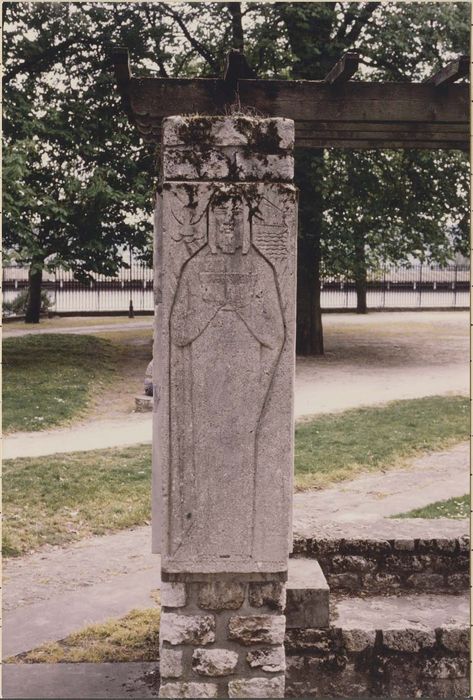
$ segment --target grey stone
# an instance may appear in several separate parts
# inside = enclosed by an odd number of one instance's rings
[[[278,648],[260,649],[248,652],[246,657],[249,665],[253,668],[262,668],[263,671],[270,672],[284,672],[286,667],[284,647]]]
[[[183,651],[181,650],[170,649],[165,647],[161,647],[160,652],[160,674],[162,678],[180,678],[183,673]]]
[[[168,582],[162,581],[160,591],[162,606],[176,608],[184,607],[186,604],[186,589],[184,583],[176,582]]]
[[[410,629],[383,630],[383,645],[388,649],[392,651],[415,653],[421,650],[434,646],[436,642],[435,632],[432,630],[425,631],[417,629]]]
[[[413,539],[398,539],[394,541],[394,548],[395,550],[406,551],[414,551],[415,549],[415,543]]]
[[[148,395],[143,396],[138,394],[135,398],[135,412],[140,413],[144,413],[149,412],[153,410],[153,397]]]
[[[301,651],[308,652],[312,651],[326,655],[330,653],[334,647],[333,631],[331,627],[330,629],[288,629],[285,636],[285,643],[286,649],[292,652],[297,652]]]
[[[376,635],[376,630],[345,629],[342,629],[342,639],[347,652],[351,652],[356,653],[364,651],[366,648],[374,646]]]
[[[440,574],[424,573],[414,573],[406,579],[406,586],[420,590],[438,591],[443,588],[445,583],[444,580],[444,576]]]
[[[214,677],[231,675],[233,673],[238,662],[238,652],[222,649],[198,649],[194,651],[192,659],[192,667],[194,671],[200,675]]]
[[[290,161],[291,123],[286,120],[242,120],[238,117],[182,117],[165,120],[163,136],[164,180],[157,208],[155,285],[157,303],[154,351],[159,360],[155,373],[157,431],[154,452],[154,543],[160,542],[163,570],[168,573],[285,572],[292,537],[291,518],[293,453],[293,396],[295,325],[296,189],[286,181],[255,182],[263,173],[248,175],[248,181],[239,181],[232,155],[248,150],[237,133],[243,134],[265,163]],[[226,176],[234,182],[218,182]]]
[[[257,154],[253,153],[249,156],[244,153],[236,153],[235,161],[238,171],[238,177],[242,180],[264,180],[291,181],[294,176],[294,158],[289,155],[275,155]]]
[[[466,625],[460,626],[443,627],[441,631],[441,643],[448,651],[455,652],[459,652],[465,654],[467,654],[469,650],[470,639],[469,630]]]
[[[217,684],[211,683],[187,682],[169,682],[161,684],[159,692],[159,697],[164,698],[214,698],[218,697],[218,688]]]
[[[459,574],[453,574],[447,577],[447,583],[448,587],[453,588],[457,590],[461,590],[469,588],[470,584],[470,577],[468,573],[463,573]]]
[[[334,572],[343,572],[350,571],[364,573],[373,571],[378,567],[375,563],[365,557],[357,555],[337,555],[333,557],[332,564]]]
[[[148,364],[146,369],[144,381],[144,391],[145,395],[150,397],[153,396],[153,359]]]
[[[327,581],[330,589],[341,589],[358,590],[360,587],[360,578],[356,573],[350,572],[334,574],[327,574]]]
[[[287,590],[286,623],[286,628],[306,628],[329,627],[329,587],[318,561],[311,559],[298,559],[292,558],[289,563]]]
[[[228,693],[230,698],[259,698],[284,697],[285,680],[283,674],[282,676],[267,678],[253,678],[246,680],[238,680],[230,681],[228,687]]]
[[[455,539],[441,538],[437,538],[436,543],[437,549],[442,552],[449,553],[455,553],[457,546],[457,542]]]
[[[241,607],[245,598],[245,586],[238,582],[226,581],[216,581],[200,585],[198,596],[198,606],[205,609],[218,610],[230,609],[235,610]]]
[[[215,641],[215,621],[214,616],[209,615],[203,616],[183,615],[175,613],[162,613],[160,624],[160,638],[162,642],[167,642],[172,645],[184,644],[201,645],[209,644]]]
[[[274,610],[283,611],[285,607],[286,599],[286,593],[285,584],[280,582],[269,582],[265,583],[250,583],[248,596],[250,605],[254,607],[261,607],[266,606]]]
[[[235,640],[244,645],[261,644],[282,644],[284,640],[285,628],[285,616],[281,615],[260,615],[258,616],[234,616],[230,617],[228,625],[230,639]]]

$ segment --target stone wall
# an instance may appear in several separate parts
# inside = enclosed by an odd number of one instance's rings
[[[405,629],[379,630],[364,630],[332,628],[325,630],[316,629],[290,630],[286,631],[286,697],[307,697],[346,698],[375,697],[405,698],[426,697],[444,698],[465,697],[469,696],[469,631],[466,625],[462,627],[444,627],[434,630]]]
[[[296,538],[294,545],[294,556],[316,557],[325,575],[331,591],[343,590],[356,592],[361,590],[370,593],[391,593],[401,590],[454,593],[469,588],[469,552],[470,546],[468,536],[450,539],[408,539],[376,540]]]
[[[209,575],[191,577],[175,574],[165,576],[168,580],[163,582],[161,590],[162,611],[160,633],[161,682],[160,697],[209,697],[229,698],[284,697],[285,669],[284,639],[285,633],[285,587],[284,576],[264,575]]]

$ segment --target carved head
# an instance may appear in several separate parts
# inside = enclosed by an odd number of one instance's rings
[[[240,248],[245,255],[248,251],[250,246],[250,226],[246,209],[242,204],[236,204],[232,201],[228,201],[210,210],[208,242],[212,253],[220,252],[226,254],[233,254]]]

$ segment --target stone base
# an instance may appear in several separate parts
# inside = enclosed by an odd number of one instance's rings
[[[153,409],[153,397],[144,395],[136,395],[135,398],[135,412],[151,412]]]
[[[160,698],[196,698],[205,697],[232,698],[285,697],[285,661],[284,640],[286,624],[285,610],[285,574],[241,574],[169,575],[163,573],[161,592],[162,611],[160,629],[161,686]]]
[[[321,568],[317,561],[313,559],[293,559],[289,559],[288,571],[286,617],[286,625],[287,629],[300,628],[324,628],[329,626],[329,587]]]

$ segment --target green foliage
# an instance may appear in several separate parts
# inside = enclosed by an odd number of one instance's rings
[[[23,315],[26,310],[28,299],[28,290],[22,290],[11,302],[3,301],[2,304],[3,313],[6,314],[19,315]],[[41,313],[46,313],[52,305],[51,299],[47,293],[43,291],[41,294]]]
[[[3,346],[3,426],[5,431],[35,431],[67,421],[78,414],[86,407],[93,388],[101,387],[113,377],[114,363],[119,350],[110,341],[92,336],[80,335],[43,334],[38,336],[31,335],[4,339]]]

